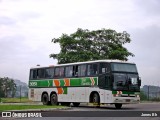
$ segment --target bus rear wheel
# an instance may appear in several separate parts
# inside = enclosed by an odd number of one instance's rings
[[[121,103],[116,103],[115,105],[116,109],[121,109],[122,105]]]
[[[56,94],[52,94],[50,98],[51,104],[52,105],[58,105],[58,98]]]
[[[80,104],[81,103],[75,102],[73,104],[74,107],[78,107]]]
[[[44,93],[42,96],[42,101],[43,105],[49,105],[49,98],[47,93]]]

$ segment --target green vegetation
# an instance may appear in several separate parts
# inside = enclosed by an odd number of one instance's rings
[[[160,102],[160,97],[156,97],[158,98],[152,98],[151,101],[153,101]]]
[[[17,87],[15,83],[14,84],[14,80],[7,77],[1,78],[0,76],[0,98],[3,97],[8,97],[9,96],[14,97],[16,92],[16,87]]]
[[[54,43],[59,43],[61,48],[61,50],[59,54],[54,54],[56,53],[50,54],[50,57],[53,57],[53,59],[57,59],[59,64],[76,62],[80,62],[92,60],[107,59],[111,59],[128,60],[127,57],[130,56],[134,56],[134,54],[128,51],[123,45],[126,43],[130,43],[131,41],[130,36],[127,32],[119,33],[114,30],[108,29],[103,29],[94,31],[90,31],[86,29],[84,30],[79,28],[76,32],[69,35],[65,34],[62,34],[61,37],[57,38],[53,38],[52,41]]]
[[[144,101],[148,100],[147,96],[145,95],[143,91],[140,91],[140,97],[141,101]]]
[[[20,98],[22,99],[18,98],[3,98],[0,100],[4,103],[21,103],[19,102],[23,103],[28,102],[33,102],[27,98]]]
[[[0,111],[4,111],[15,110],[19,110],[32,109],[40,109],[53,108],[62,108],[65,106],[54,106],[40,105],[0,105]]]

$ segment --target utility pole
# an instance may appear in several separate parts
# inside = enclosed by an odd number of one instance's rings
[[[20,103],[21,101],[21,84],[20,86]]]
[[[148,86],[148,102],[149,100],[149,84]]]
[[[0,104],[1,102],[1,90],[0,92]]]

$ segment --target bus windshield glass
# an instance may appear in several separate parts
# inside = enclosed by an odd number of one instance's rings
[[[137,69],[135,64],[131,64],[121,63],[111,63],[111,67],[112,71],[123,72],[132,72],[137,73]]]

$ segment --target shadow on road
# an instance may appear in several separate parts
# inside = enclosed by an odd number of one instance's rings
[[[136,108],[127,106],[122,106],[122,108],[120,109],[116,109],[113,104],[113,107],[112,105],[108,106],[101,106],[99,107],[91,106],[82,105],[78,107],[71,106],[71,107],[79,109],[77,108],[81,109],[85,108],[83,109],[89,109],[87,110],[91,109],[94,110],[92,109],[101,110],[115,110],[113,111],[118,110],[136,110]]]

